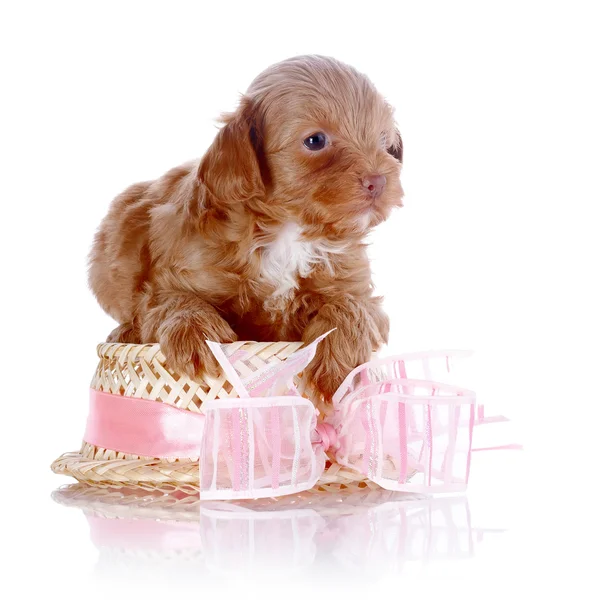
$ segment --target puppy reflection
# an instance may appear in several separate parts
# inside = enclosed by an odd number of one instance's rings
[[[100,227],[90,257],[90,284],[102,308],[121,324],[109,335],[109,341],[136,343],[159,342],[172,368],[193,376],[217,374],[217,366],[204,340],[227,342],[243,339],[263,341],[294,340],[310,341],[330,329],[337,328],[321,345],[307,375],[309,383],[327,401],[351,369],[366,361],[388,339],[389,321],[381,306],[382,298],[373,296],[371,274],[364,239],[369,230],[387,218],[394,207],[403,205],[400,178],[402,143],[390,107],[366,76],[333,58],[308,56],[292,58],[269,68],[254,80],[235,113],[223,117],[223,125],[203,159],[173,169],[157,180],[134,184],[115,199]]]

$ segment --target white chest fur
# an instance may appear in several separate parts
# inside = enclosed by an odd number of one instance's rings
[[[308,277],[313,269],[320,263],[331,269],[331,255],[342,252],[343,246],[333,244],[327,240],[319,241],[308,241],[302,239],[302,229],[297,223],[288,223],[283,227],[274,240],[264,246],[261,259],[261,277],[276,288],[272,296],[282,299],[287,298],[298,286],[299,278]]]

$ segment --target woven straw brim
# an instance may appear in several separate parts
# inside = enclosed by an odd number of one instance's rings
[[[84,443],[80,453],[67,453],[63,455],[52,464],[52,469],[55,473],[69,475],[81,482],[98,487],[115,489],[128,488],[139,488],[150,491],[158,490],[164,492],[181,492],[192,495],[199,493],[199,468],[198,461],[183,459],[169,461],[114,452]],[[366,489],[377,490],[382,489],[377,484],[365,479],[363,475],[345,468],[336,463],[328,462],[325,471],[312,492],[327,493],[345,491],[362,491]]]
[[[194,380],[173,371],[165,364],[165,358],[158,344],[113,344],[98,345],[99,364],[91,384],[92,389],[114,394],[146,399],[169,404],[182,409],[199,412],[203,401],[237,396],[224,373],[218,379],[208,378]],[[55,473],[69,475],[86,484],[108,489],[139,488],[150,491],[177,492],[192,495],[199,493],[199,468],[197,459],[163,459],[127,454],[110,449],[102,448],[84,442],[80,451],[64,454],[51,465]],[[269,363],[282,362],[303,344],[285,342],[271,343],[237,342],[226,346],[231,355],[240,349],[244,350],[244,364],[236,364],[241,370],[258,369]],[[382,489],[362,475],[329,461],[326,470],[312,492],[325,494],[346,491],[351,492]],[[304,391],[303,380],[296,381],[300,392]]]

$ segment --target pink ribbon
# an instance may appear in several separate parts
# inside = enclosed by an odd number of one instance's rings
[[[183,458],[198,459],[201,453],[204,421],[204,415],[177,408],[171,405],[156,401],[117,395],[90,389],[90,407],[84,441],[102,448],[116,450],[123,453],[156,458]]]
[[[324,422],[318,422],[316,428],[316,432],[318,433],[319,437],[318,443],[322,445],[325,452],[326,452],[331,448],[336,449],[338,445],[337,435],[336,431],[334,427],[328,423]]]
[[[463,491],[468,483],[474,426],[503,421],[503,417],[484,417],[483,408],[476,405],[475,393],[448,382],[449,359],[461,353],[431,352],[375,360],[359,367],[351,373],[334,396],[332,413],[318,423],[316,408],[295,389],[293,379],[313,358],[321,337],[283,362],[268,365],[258,370],[238,352],[231,356],[227,345],[208,343],[239,397],[205,401],[199,414],[156,401],[122,396],[91,390],[90,409],[85,440],[93,445],[129,454],[159,458],[186,458],[200,461],[200,492],[207,499],[253,498],[283,495],[310,489],[319,479],[325,467],[326,451],[340,465],[362,473],[385,489],[414,492]],[[518,447],[509,445],[493,449]]]

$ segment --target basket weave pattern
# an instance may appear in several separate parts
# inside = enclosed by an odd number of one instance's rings
[[[91,383],[91,388],[104,392],[167,403],[179,408],[198,413],[204,401],[238,396],[224,374],[217,379],[206,377],[198,382],[173,371],[165,364],[165,358],[158,344],[137,345],[133,344],[105,343],[98,346],[99,363]],[[89,444],[84,442],[79,453],[65,453],[52,464],[52,470],[57,473],[70,475],[82,482],[105,488],[141,488],[147,490],[178,491],[188,494],[199,494],[199,467],[197,459],[165,459],[127,454]],[[301,347],[301,342],[258,343],[254,342],[236,342],[226,346],[229,356],[241,348],[251,357],[250,363],[256,370],[268,363],[281,362]],[[328,461],[326,469],[314,490],[316,492],[337,492],[343,490],[351,491],[381,488],[360,474]],[[302,380],[297,380],[298,388],[303,391]],[[242,362],[239,369],[249,369]]]

